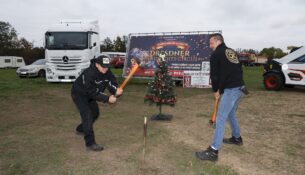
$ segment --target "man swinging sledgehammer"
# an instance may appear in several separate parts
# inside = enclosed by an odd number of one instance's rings
[[[210,40],[210,48],[213,49],[213,52],[210,59],[210,66],[211,64],[210,74],[212,83],[212,87],[214,94],[215,99],[217,100],[222,96],[220,100],[216,120],[216,129],[214,134],[214,138],[212,144],[205,150],[200,152],[196,152],[197,157],[202,160],[217,161],[218,159],[218,153],[223,143],[229,144],[242,145],[243,143],[240,133],[240,130],[237,118],[236,117],[236,111],[240,101],[243,95],[248,93],[246,89],[244,84],[242,66],[239,60],[237,53],[233,50],[227,47],[224,42],[223,36],[217,33],[211,35]],[[229,122],[231,127],[232,133],[232,137],[227,139],[223,139],[225,131],[225,126],[227,119]]]
[[[99,145],[95,142],[95,138],[93,128],[93,124],[99,116],[99,110],[98,105],[96,101],[113,104],[117,102],[117,97],[123,95],[123,89],[119,88],[115,77],[109,68],[110,66],[110,59],[105,56],[99,56],[98,58],[92,59],[90,65],[76,80],[73,85],[71,92],[71,96],[79,111],[81,116],[81,122],[76,128],[77,135],[78,134],[84,135],[85,143],[88,150],[95,151],[102,151],[103,147]],[[103,93],[107,88],[111,95],[109,96]]]

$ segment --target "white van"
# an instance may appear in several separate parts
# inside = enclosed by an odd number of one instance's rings
[[[22,57],[12,56],[0,56],[0,68],[18,68],[26,65],[25,64],[25,63],[23,58]]]

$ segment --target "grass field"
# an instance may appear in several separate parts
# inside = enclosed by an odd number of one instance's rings
[[[224,145],[220,153],[220,160],[215,163],[198,161],[194,156],[194,152],[206,148],[211,142],[214,130],[208,124],[213,104],[213,98],[210,89],[185,89],[181,87],[176,87],[178,101],[175,107],[164,107],[164,112],[175,116],[171,122],[148,122],[148,136],[145,163],[142,158],[143,117],[157,113],[157,108],[143,103],[146,90],[146,81],[140,80],[133,80],[126,88],[124,94],[115,105],[99,104],[101,113],[99,120],[94,125],[97,142],[105,147],[104,151],[97,153],[86,151],[83,138],[74,133],[75,126],[80,122],[79,114],[72,101],[70,95],[71,84],[48,83],[42,78],[19,79],[15,74],[15,70],[0,70],[0,175],[21,174],[44,174],[93,175],[98,174],[129,175],[153,175],[165,175],[246,174],[301,174],[305,174],[305,107],[305,89],[286,89],[276,92],[264,90],[262,83],[262,68],[258,67],[245,68],[245,81],[251,93],[241,103],[237,114],[239,118],[244,143],[242,147]],[[227,126],[226,137],[230,136],[230,130]],[[115,70],[115,74],[120,74],[122,70]],[[123,78],[118,78],[120,82]]]

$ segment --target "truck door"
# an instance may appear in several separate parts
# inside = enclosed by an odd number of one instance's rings
[[[89,57],[90,60],[97,57],[98,55],[99,57],[99,48],[98,48],[99,46],[97,38],[97,34],[93,32],[89,32],[88,36],[89,48],[89,55],[90,59]]]

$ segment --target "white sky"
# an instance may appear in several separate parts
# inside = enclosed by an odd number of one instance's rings
[[[34,46],[42,46],[43,36],[48,27],[52,24],[64,19],[98,19],[100,26],[100,36],[102,41],[107,35],[113,39],[118,35],[127,35],[130,33],[153,32],[166,32],[222,30],[227,45],[232,48],[242,48],[246,49],[251,48],[259,50],[263,48],[273,46],[282,48],[285,52],[288,45],[293,45],[298,46],[305,45],[305,0],[225,0],[221,1],[205,0],[0,0],[0,21],[5,21],[10,23],[18,32],[20,37],[24,37],[30,41],[34,41]]]

